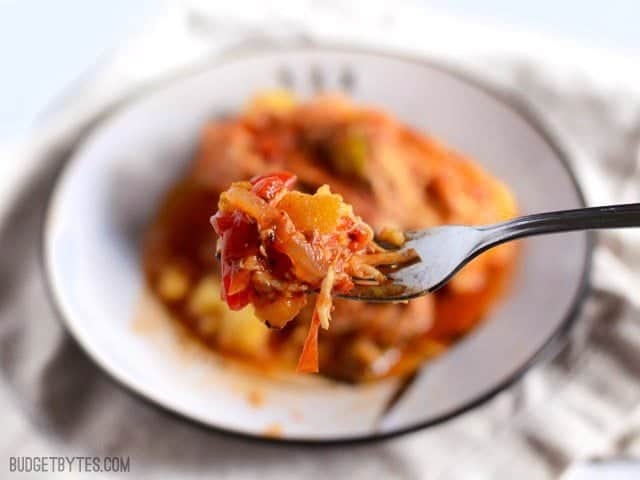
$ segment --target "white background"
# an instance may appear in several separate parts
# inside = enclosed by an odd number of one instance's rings
[[[113,48],[126,41],[127,35],[138,30],[147,18],[160,11],[163,2],[156,0],[0,0],[0,58],[2,62],[0,73],[0,145],[14,142],[28,134],[30,127],[38,116],[60,93],[73,87],[73,82],[77,80]],[[546,33],[585,45],[626,52],[640,57],[640,2],[636,0],[437,0],[420,0],[423,4],[438,11],[487,23],[507,24],[518,29]]]

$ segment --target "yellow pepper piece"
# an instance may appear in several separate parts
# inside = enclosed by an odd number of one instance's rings
[[[336,194],[331,193],[328,187],[322,186],[315,194],[311,195],[295,191],[287,193],[279,202],[278,207],[286,211],[289,216],[298,230],[305,232],[310,232],[317,231],[322,234],[326,234],[335,230],[342,212],[343,201],[341,196]]]

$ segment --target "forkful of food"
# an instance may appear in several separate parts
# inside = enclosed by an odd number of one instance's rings
[[[218,212],[210,219],[219,239],[217,249],[221,262],[223,284],[222,297],[233,310],[252,304],[258,317],[270,328],[281,328],[296,316],[307,303],[311,294],[317,294],[314,313],[298,364],[298,371],[318,371],[317,342],[319,327],[329,328],[333,296],[368,302],[403,302],[432,292],[445,285],[460,269],[474,258],[489,249],[509,241],[529,236],[583,230],[640,226],[640,204],[633,204],[587,208],[530,215],[487,226],[440,226],[412,232],[384,231],[377,242],[372,230],[338,194],[332,193],[328,186],[322,186],[313,195],[292,190],[297,177],[287,172],[279,172],[254,178],[250,181],[233,183],[219,198]]]

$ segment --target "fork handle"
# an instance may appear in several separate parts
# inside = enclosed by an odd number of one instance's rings
[[[640,227],[640,203],[585,208],[529,215],[504,222],[479,228],[486,235],[480,247],[483,250],[490,247],[513,239],[542,234],[585,230],[636,227]]]

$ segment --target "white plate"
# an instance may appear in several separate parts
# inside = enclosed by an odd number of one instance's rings
[[[237,110],[254,92],[289,81],[304,96],[321,84],[332,91],[351,84],[354,100],[382,107],[409,124],[430,133],[471,156],[513,188],[524,213],[581,207],[583,199],[558,145],[538,120],[477,82],[438,66],[388,55],[340,49],[319,48],[263,52],[229,59],[177,80],[125,106],[96,128],[75,152],[61,176],[51,200],[44,235],[45,263],[52,295],[70,332],[97,363],[126,387],[166,409],[220,430],[256,436],[268,436],[291,441],[324,442],[382,438],[436,424],[481,403],[514,381],[540,358],[545,346],[567,329],[584,295],[591,251],[588,234],[576,233],[542,237],[527,241],[510,293],[483,325],[423,370],[395,407],[385,415],[381,414],[396,385],[394,380],[360,386],[339,385],[316,377],[265,378],[233,366],[184,342],[143,293],[139,256],[140,236],[163,193],[190,162],[204,122],[221,113]]]

